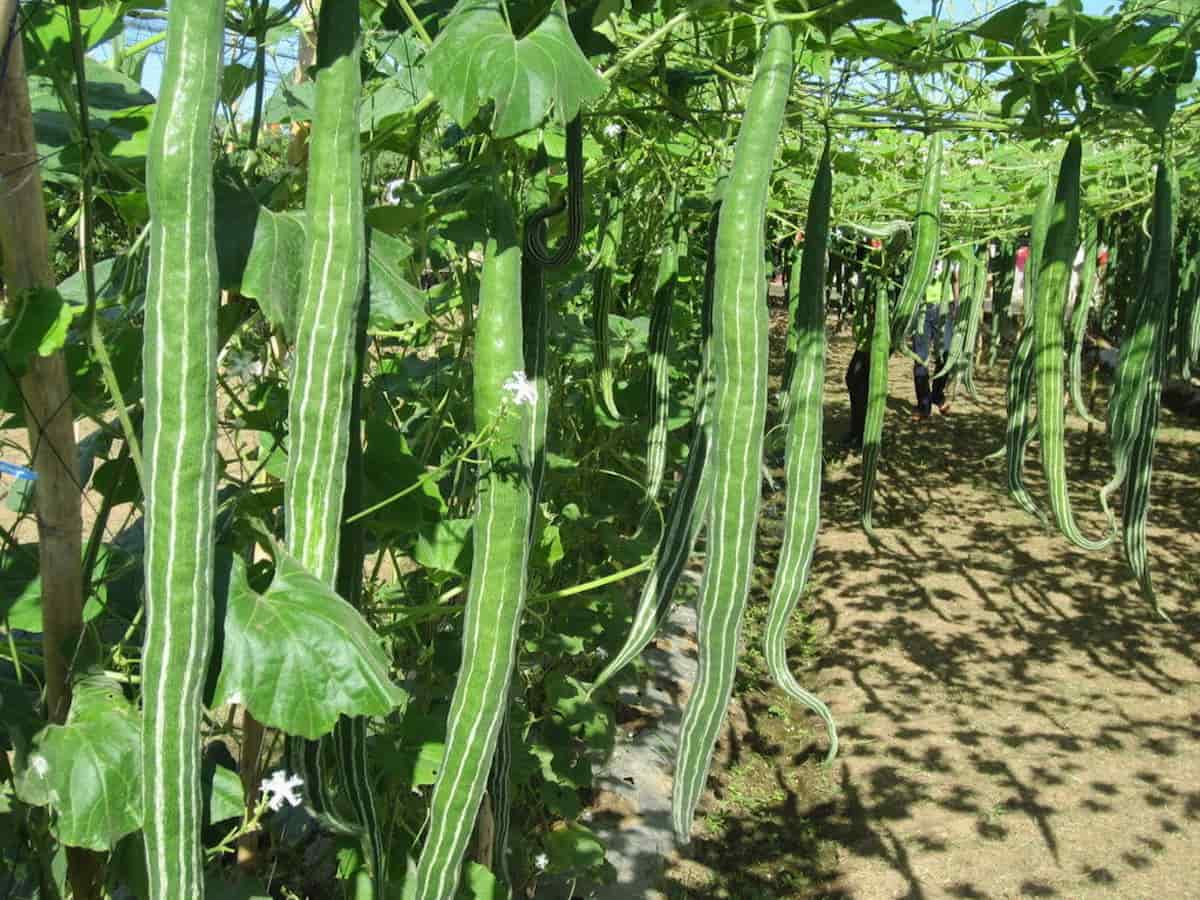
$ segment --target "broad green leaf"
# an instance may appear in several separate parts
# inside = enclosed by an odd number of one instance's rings
[[[73,64],[69,4],[37,3],[22,9],[23,27],[27,35],[25,50],[28,69],[31,73],[46,70],[70,71]],[[84,46],[87,51],[118,34],[124,26],[124,8],[118,3],[101,3],[97,4],[82,4],[79,13]]]
[[[405,700],[405,693],[389,680],[389,660],[378,637],[362,616],[333,590],[305,570],[281,548],[276,548],[276,576],[262,596],[249,587],[244,564],[236,559],[230,581],[223,658],[215,694],[219,703],[240,702],[262,723],[312,740],[331,732],[339,716],[384,716]]]
[[[492,872],[482,865],[475,862],[468,862],[465,867],[463,885],[460,893],[464,893],[473,900],[501,900],[508,896],[508,892],[498,883]]]
[[[0,620],[10,628],[40,634],[42,630],[42,587],[38,562],[39,547],[35,542],[10,546],[0,557]],[[106,591],[102,585],[99,591],[88,598],[83,611],[84,622],[92,621],[103,609]],[[103,584],[102,576],[110,561],[111,545],[102,545],[97,564],[98,584]],[[30,482],[19,482],[24,485]]]
[[[567,824],[560,828],[553,829],[545,836],[545,845],[549,861],[548,871],[577,873],[602,865],[605,860],[605,847],[596,835],[584,826],[577,824]]]
[[[253,241],[241,280],[241,294],[256,299],[268,321],[282,330],[289,342],[295,341],[297,302],[299,294],[301,267],[297,263],[304,255],[305,229],[300,219],[291,213],[277,213],[261,207],[258,212]]]
[[[145,156],[155,99],[135,81],[89,57],[85,62],[90,120],[95,147],[113,159],[140,165]],[[44,160],[44,173],[51,178],[75,179],[82,163],[74,122],[60,102],[53,83],[48,76],[30,75],[29,80],[30,99],[39,154]]]
[[[18,767],[16,782],[18,796],[28,804],[51,807],[57,815],[57,836],[64,844],[101,851],[111,849],[120,838],[141,826],[140,741],[140,718],[114,681],[94,675],[76,684],[66,723],[62,725],[49,725],[34,737],[29,753]]]
[[[31,355],[49,356],[63,347],[72,321],[78,309],[67,303],[57,290],[51,288],[29,289],[19,296],[14,314],[0,326],[0,344],[7,358],[12,359],[17,370],[23,370],[23,362]]]
[[[448,113],[461,125],[467,126],[486,103],[494,101],[491,128],[496,137],[509,137],[540,125],[553,106],[561,123],[573,118],[583,104],[599,97],[606,87],[574,40],[562,0],[558,0],[538,27],[519,40],[510,32],[501,0],[466,0],[459,4],[427,55],[431,89]]]
[[[414,558],[422,565],[439,571],[464,574],[469,567],[469,556],[468,551],[473,518],[440,520],[420,532],[414,552]]]
[[[245,797],[240,777],[237,773],[223,766],[217,765],[210,765],[205,767],[202,778],[205,793],[208,799],[207,809],[208,813],[207,822],[211,825],[242,817],[245,807]]]
[[[373,331],[393,331],[397,325],[411,322],[422,323],[428,319],[425,294],[404,277],[401,263],[411,255],[412,248],[401,239],[382,232],[372,231],[369,254],[370,309],[369,328]]]

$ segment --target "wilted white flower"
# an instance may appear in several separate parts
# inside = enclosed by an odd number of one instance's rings
[[[606,660],[609,656],[608,651],[603,647],[598,647],[595,651],[596,657],[601,660]]]
[[[966,162],[968,166],[975,167],[979,166],[984,165],[984,160],[980,158],[969,158]]]
[[[384,202],[390,205],[398,205],[400,201],[399,192],[406,182],[403,178],[393,180],[386,185],[384,192]]]
[[[263,371],[263,364],[250,353],[242,351],[232,351],[226,355],[225,364],[229,373],[240,380],[247,381],[262,375]]]
[[[230,705],[244,705],[245,702],[242,694],[239,690],[235,690],[232,694],[229,695],[226,702]]]
[[[543,871],[547,868],[549,861],[547,854],[543,853],[539,853],[534,860],[534,864],[538,871]]]
[[[35,754],[29,758],[29,763],[35,774],[41,777],[45,777],[49,770],[49,764],[45,757],[40,754]]]
[[[502,389],[512,394],[513,402],[519,405],[525,404],[534,405],[537,401],[537,387],[535,383],[529,381],[524,371],[517,370],[512,373],[512,377],[502,385]]]
[[[591,809],[584,809],[578,817],[579,820],[586,823],[590,823],[593,817],[593,813]]]
[[[280,810],[285,802],[294,807],[300,805],[302,797],[298,790],[305,782],[297,775],[288,776],[285,770],[275,770],[269,779],[265,779],[261,782],[260,789],[267,800],[269,808],[274,811]]]
[[[621,124],[616,122],[612,122],[605,126],[603,130],[605,137],[612,139],[621,135],[623,128]]]

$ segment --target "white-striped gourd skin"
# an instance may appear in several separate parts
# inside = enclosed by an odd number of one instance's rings
[[[216,354],[219,287],[214,232],[211,140],[214,112],[220,85],[225,3],[208,0],[171,4],[168,15],[164,70],[147,153],[147,183],[150,212],[150,256],[145,309],[144,364],[145,401],[144,442],[146,517],[145,592],[146,623],[142,663],[143,718],[142,741],[144,831],[149,897],[155,900],[204,897],[200,766],[202,693],[213,637],[213,552],[217,473],[216,430]]]
[[[1064,375],[1064,318],[1073,261],[1076,255],[1079,237],[1080,175],[1082,160],[1082,141],[1075,135],[1068,143],[1061,162],[1050,219],[1037,273],[1036,304],[1033,310],[1034,358],[1042,466],[1049,493],[1051,511],[1059,530],[1075,545],[1088,550],[1102,549],[1112,541],[1111,534],[1099,540],[1090,539],[1081,532],[1075,520],[1068,491],[1065,454]]]
[[[528,459],[529,428],[527,406],[517,404],[503,385],[524,369],[521,296],[521,250],[509,201],[496,197],[495,214],[485,252],[475,331],[473,406],[476,430],[493,429],[479,476],[473,534],[473,556],[464,622],[462,660],[449,713],[443,763],[433,790],[428,834],[417,866],[415,896],[419,900],[449,900],[455,896],[464,852],[470,839],[506,711],[525,596],[531,510],[531,492]]]
[[[787,484],[783,542],[771,594],[768,618],[764,634],[764,654],[770,674],[782,690],[818,715],[825,724],[830,744],[828,760],[837,754],[836,726],[826,704],[798,684],[787,662],[787,626],[806,585],[820,523],[820,495],[823,459],[823,390],[825,370],[825,282],[832,181],[828,140],[813,185],[805,223],[806,239],[797,276],[795,321],[789,324],[795,335],[795,359],[788,391],[788,426],[785,467]]]
[[[1145,537],[1151,467],[1167,353],[1168,327],[1172,314],[1171,267],[1175,236],[1173,179],[1165,160],[1160,160],[1157,170],[1148,269],[1135,308],[1129,311],[1130,332],[1122,338],[1113,393],[1109,411],[1109,438],[1115,476],[1102,488],[1102,501],[1128,480],[1121,512],[1124,553],[1145,598],[1159,608],[1149,573]]]
[[[614,390],[614,375],[611,362],[611,350],[609,322],[613,290],[613,280],[623,235],[624,209],[625,199],[617,182],[613,181],[609,185],[610,194],[607,198],[607,210],[601,230],[598,260],[593,281],[593,337],[597,383],[604,408],[613,419],[620,419],[620,414],[615,403]]]
[[[676,188],[672,185],[667,205],[671,219],[661,253],[655,283],[648,342],[650,401],[651,418],[647,442],[647,470],[645,496],[648,507],[652,507],[656,502],[665,473],[669,406],[670,367],[669,358],[674,291],[677,279],[681,227]]]
[[[719,208],[717,203],[710,218],[706,243],[707,259],[701,306],[701,365],[696,377],[693,432],[684,472],[668,506],[666,525],[655,552],[654,562],[641,593],[630,632],[621,648],[597,677],[589,691],[594,691],[613,677],[634,659],[653,638],[670,612],[672,595],[704,521],[712,491],[712,468],[708,463],[712,443],[711,408],[713,387],[712,368],[712,307],[715,278],[715,258]]]
[[[974,380],[974,375],[980,326],[982,321],[984,303],[987,287],[987,255],[986,248],[975,255],[975,278],[970,299],[962,356],[959,368],[964,386],[969,397],[974,401],[979,402],[978,392]]]
[[[677,839],[686,844],[733,685],[742,617],[750,585],[760,493],[763,435],[767,403],[768,334],[764,229],[769,181],[792,78],[793,41],[788,25],[777,21],[766,26],[766,38],[740,127],[718,225],[713,310],[712,360],[715,389],[712,410],[713,444],[709,463],[714,473],[708,519],[709,549],[698,604],[698,673],[683,716],[673,794],[673,825]]]
[[[1084,257],[1079,280],[1078,291],[1072,311],[1068,341],[1068,382],[1070,395],[1076,413],[1091,425],[1102,427],[1104,423],[1092,416],[1083,397],[1082,378],[1082,353],[1089,315],[1095,292],[1098,266],[1097,257],[1099,246],[1097,224],[1093,218],[1083,228],[1084,235],[1081,241]]]
[[[332,587],[335,581],[342,514],[352,379],[356,368],[353,353],[357,312],[366,270],[358,112],[361,92],[358,0],[324,0],[319,13],[315,98],[309,156],[306,259],[301,278],[297,333],[289,402],[288,468],[285,489],[285,525],[288,550],[304,568]]]
[[[899,295],[891,333],[891,351],[899,350],[915,326],[925,294],[932,276],[940,238],[940,207],[943,153],[943,135],[936,131],[930,138],[925,172],[914,225],[914,249],[911,263]]]
[[[873,500],[882,440],[882,429],[888,389],[888,364],[890,335],[889,308],[886,279],[880,278],[875,289],[873,331],[871,336],[867,407],[864,428],[862,458],[862,484],[860,502],[860,520],[866,535],[873,536]]]
[[[1027,512],[1045,523],[1046,517],[1024,484],[1023,473],[1025,453],[1035,434],[1035,425],[1029,409],[1035,378],[1035,335],[1032,319],[1037,307],[1036,280],[1029,272],[1039,265],[1048,230],[1054,202],[1053,186],[1047,183],[1040,193],[1032,217],[1031,238],[1024,276],[1025,280],[1024,309],[1025,323],[1021,330],[1009,365],[1006,396],[1006,441],[1005,445],[1006,477],[1009,495]]]

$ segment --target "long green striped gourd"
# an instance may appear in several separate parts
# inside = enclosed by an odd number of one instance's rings
[[[678,271],[679,243],[682,231],[677,188],[672,184],[667,206],[671,218],[662,248],[655,282],[652,311],[648,337],[650,422],[647,441],[647,471],[644,497],[649,507],[655,504],[661,487],[666,465],[667,433],[670,395],[669,388],[670,362],[670,329]]]
[[[962,356],[959,368],[964,386],[969,397],[974,401],[979,402],[978,391],[974,381],[978,339],[987,287],[987,256],[986,247],[975,258],[975,278],[970,299],[968,320]]]
[[[1025,270],[1024,311],[1025,323],[1020,332],[1008,369],[1006,400],[1006,429],[1005,452],[1007,483],[1010,495],[1025,511],[1045,522],[1045,514],[1033,499],[1024,483],[1024,462],[1026,450],[1035,436],[1034,421],[1029,409],[1035,378],[1034,358],[1035,336],[1032,320],[1036,307],[1036,280],[1030,276],[1030,270],[1039,264],[1048,231],[1054,200],[1053,188],[1048,182],[1039,194],[1032,217],[1030,247]]]
[[[769,181],[792,78],[793,41],[788,24],[774,20],[766,26],[766,39],[742,119],[718,225],[713,312],[712,361],[715,387],[712,410],[713,442],[712,446],[713,492],[708,515],[708,555],[698,603],[698,667],[696,679],[682,719],[671,815],[677,839],[686,844],[733,685],[741,623],[753,568],[756,524],[759,505],[763,438],[767,401],[768,333],[764,228]]]
[[[910,265],[898,299],[891,332],[891,349],[895,351],[902,347],[915,325],[932,275],[940,236],[940,208],[943,152],[943,137],[939,131],[930,136],[928,156],[914,226],[914,248]]]
[[[997,267],[994,281],[991,326],[991,332],[989,337],[988,366],[994,365],[998,356],[1002,340],[1009,326],[1011,301],[1015,283],[1014,259],[1011,245],[1003,244],[997,258]]]
[[[764,656],[773,679],[785,693],[817,714],[825,724],[830,744],[828,760],[837,754],[837,727],[825,703],[799,685],[787,662],[787,626],[807,582],[819,527],[820,492],[823,457],[823,389],[825,370],[825,279],[832,185],[829,142],[827,138],[810,197],[805,225],[806,236],[797,286],[796,321],[789,326],[796,334],[795,359],[789,389],[789,419],[785,461],[787,485],[783,543],[771,593],[768,618],[764,634]]]
[[[800,298],[800,284],[804,252],[807,242],[801,247],[793,250],[791,267],[788,283],[788,329],[779,403],[781,420],[786,422],[790,419],[792,402],[790,387],[796,366],[799,338],[797,321]]]
[[[1076,413],[1092,425],[1100,427],[1104,423],[1092,416],[1083,397],[1082,353],[1090,310],[1095,292],[1097,277],[1098,234],[1096,221],[1090,218],[1084,228],[1084,234],[1081,244],[1084,255],[1078,285],[1078,291],[1072,311],[1067,350],[1069,391]]]
[[[605,410],[614,419],[621,418],[614,397],[614,375],[611,363],[610,339],[608,319],[611,310],[614,287],[613,280],[623,233],[624,207],[624,196],[614,181],[606,200],[607,210],[601,230],[600,242],[593,282],[593,337],[597,384]]]
[[[462,660],[450,708],[443,762],[433,789],[429,829],[417,866],[412,889],[406,885],[406,895],[422,900],[451,900],[458,884],[463,855],[471,835],[506,712],[525,597],[531,511],[529,451],[530,425],[521,385],[525,374],[521,294],[522,255],[513,210],[508,200],[497,195],[484,259],[475,336],[473,409],[477,431],[492,430],[478,478],[473,534],[473,555],[464,622]]]
[[[1051,512],[1059,529],[1073,544],[1088,550],[1102,549],[1112,541],[1112,534],[1098,540],[1088,538],[1080,530],[1075,520],[1068,491],[1065,463],[1064,393],[1064,319],[1073,263],[1079,242],[1080,180],[1083,144],[1077,134],[1071,138],[1063,155],[1056,185],[1051,216],[1037,272],[1036,302],[1033,311],[1034,357],[1042,466],[1049,492]]]
[[[386,885],[386,864],[385,843],[376,808],[367,754],[367,718],[341,716],[335,727],[333,740],[340,779],[364,838],[367,875],[372,884]],[[349,514],[357,513],[363,506],[362,382],[364,374],[369,318],[369,281],[364,277],[363,299],[358,305],[353,355],[355,369],[352,384],[343,509]],[[366,552],[365,524],[360,519],[342,522],[336,580],[337,591],[353,608],[362,609],[363,570]]]
[[[1145,544],[1145,520],[1148,512],[1150,467],[1161,396],[1161,383],[1166,362],[1168,325],[1172,314],[1171,263],[1174,244],[1174,186],[1166,158],[1158,162],[1153,210],[1151,246],[1147,268],[1135,307],[1130,309],[1130,329],[1122,339],[1112,397],[1109,408],[1109,438],[1114,474],[1100,494],[1107,510],[1107,498],[1132,476],[1122,507],[1122,528],[1126,558],[1145,597],[1158,608],[1148,569]]]
[[[214,231],[211,141],[213,116],[220,88],[225,3],[215,0],[172,4],[168,12],[166,60],[147,153],[147,184],[150,213],[150,262],[146,289],[144,355],[145,408],[143,449],[146,480],[145,629],[141,672],[143,701],[142,743],[144,835],[149,895],[154,900],[204,897],[200,760],[202,692],[212,646],[214,545],[217,471],[216,347],[219,286]]]
[[[313,122],[310,134],[305,259],[301,269],[293,372],[289,392],[288,466],[284,490],[285,532],[288,552],[312,575],[335,588],[346,476],[357,316],[366,269],[358,115],[361,94],[359,5],[353,0],[327,0],[319,10]],[[318,812],[330,812],[321,765],[321,747],[306,747],[300,757],[309,796]],[[364,808],[373,801],[355,790],[354,805]]]
[[[1172,371],[1185,380],[1192,378],[1192,367],[1200,364],[1200,276],[1200,252],[1197,251],[1194,231],[1188,240],[1179,241],[1179,256],[1181,261],[1177,291],[1178,299],[1175,320],[1176,333],[1172,348],[1174,356]]]
[[[960,301],[955,318],[950,349],[941,369],[931,375],[933,379],[959,374],[967,368],[967,360],[973,357],[974,340],[977,336],[983,301],[983,288],[986,283],[986,272],[982,270],[976,254],[965,254],[961,259],[960,269],[963,273]]]
[[[709,460],[712,443],[711,406],[714,387],[712,365],[712,323],[716,265],[716,240],[720,216],[720,203],[714,205],[709,221],[706,242],[706,269],[701,301],[701,364],[695,381],[693,430],[686,465],[668,507],[665,527],[656,549],[652,567],[642,590],[629,634],[622,646],[596,678],[589,691],[594,691],[613,677],[634,659],[653,638],[670,612],[673,592],[703,524],[712,492],[713,475]]]
[[[867,408],[864,429],[862,459],[862,484],[860,500],[860,521],[867,535],[873,535],[873,504],[874,488],[881,449],[882,429],[888,389],[888,360],[890,348],[889,303],[886,278],[880,278],[875,289],[873,322],[870,346]]]
[[[525,256],[544,267],[555,267],[563,265],[574,257],[580,245],[584,231],[585,215],[583,191],[584,187],[583,175],[584,169],[582,115],[576,115],[566,126],[567,195],[558,202],[538,210],[527,219],[524,231],[524,244]],[[565,209],[568,215],[566,233],[561,243],[552,253],[546,245],[544,224],[545,220],[561,213]]]
[[[526,445],[530,469],[530,545],[536,538],[538,507],[546,463],[546,440],[549,409],[547,323],[544,268],[567,263],[577,250],[582,232],[582,153],[578,147],[578,170],[573,169],[571,142],[572,127],[581,135],[578,116],[568,127],[568,164],[573,170],[569,178],[578,179],[569,188],[573,196],[565,205],[577,211],[570,214],[567,235],[562,246],[553,254],[545,253],[545,208],[526,218],[524,229],[524,251],[521,264],[521,298],[524,370],[535,391],[535,398],[526,415],[528,434]],[[511,884],[508,856],[508,839],[511,823],[511,722],[507,712],[512,702],[511,697],[505,699],[506,713],[500,729],[487,787],[492,803],[493,825],[492,859],[495,870],[503,882]]]

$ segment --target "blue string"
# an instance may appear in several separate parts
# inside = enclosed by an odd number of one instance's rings
[[[29,468],[0,460],[0,473],[9,475],[19,480],[32,481],[38,479],[38,474],[33,470]]]

